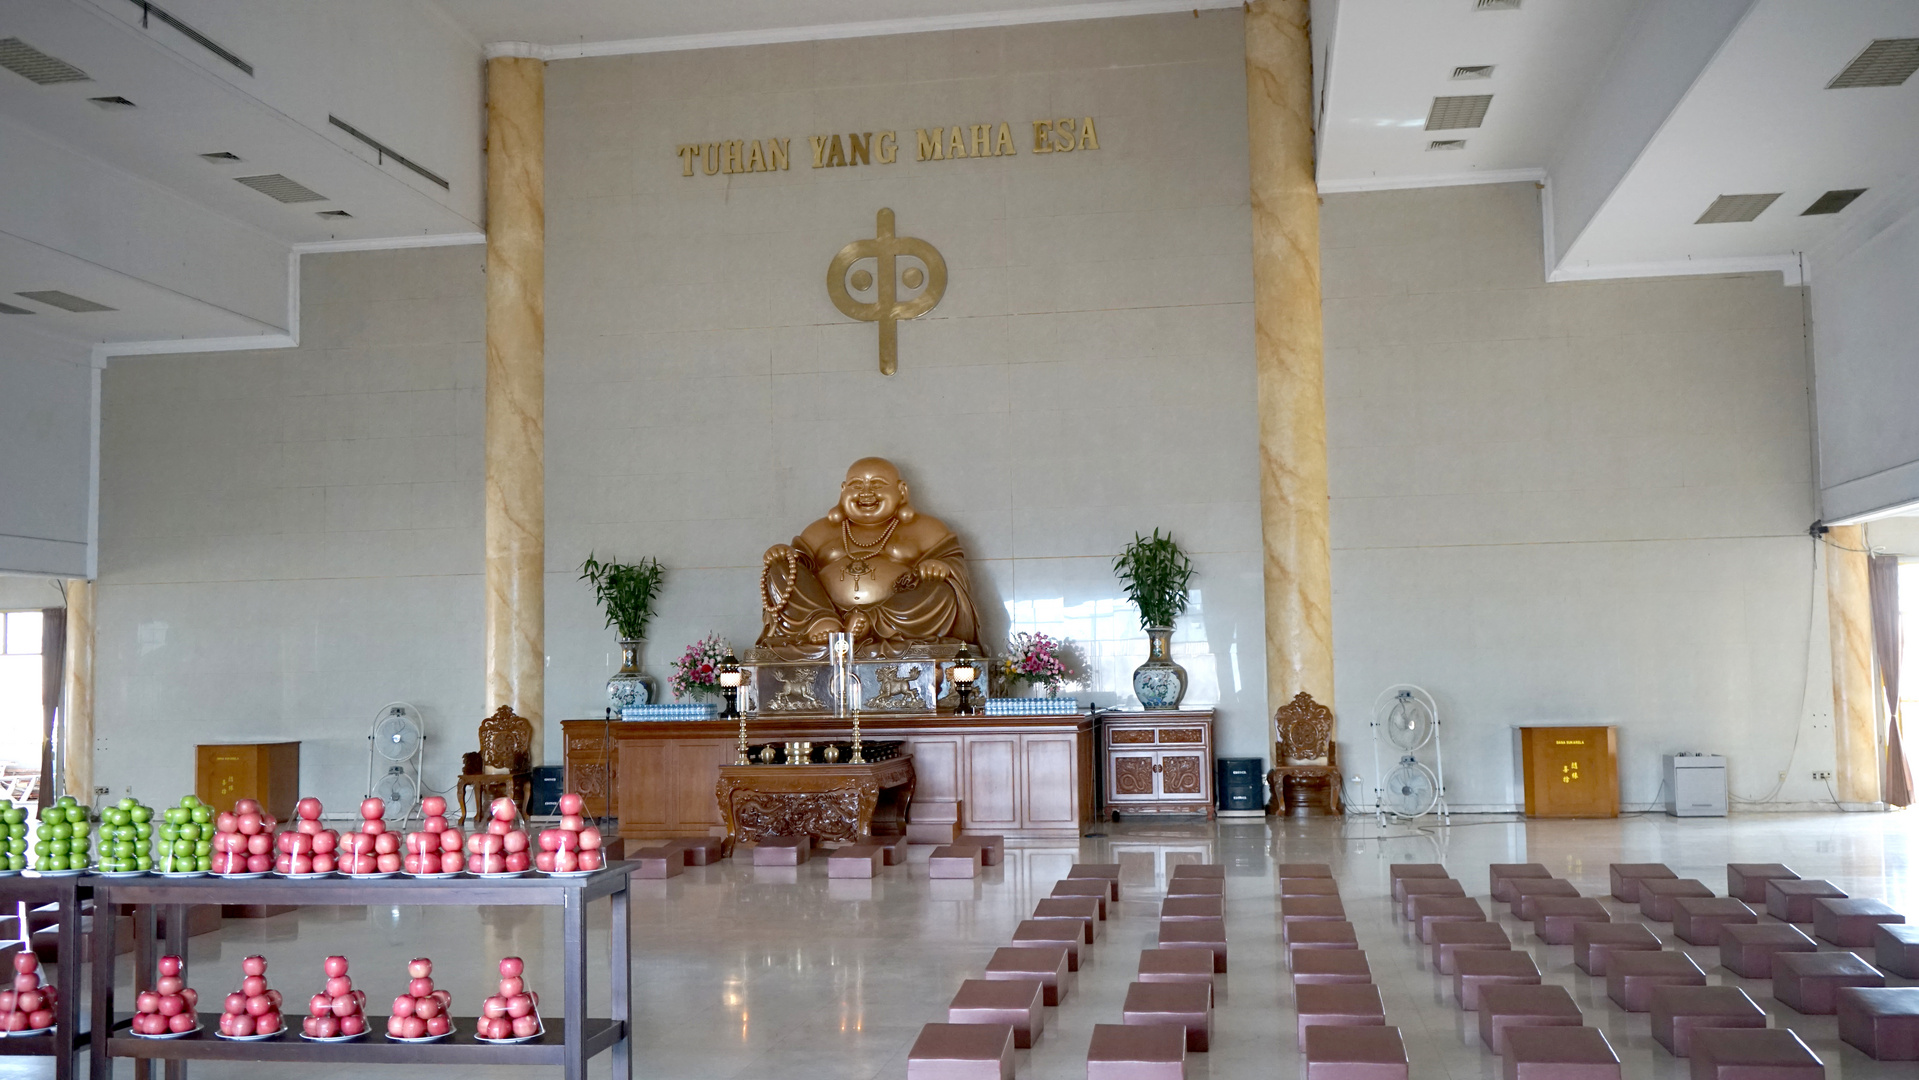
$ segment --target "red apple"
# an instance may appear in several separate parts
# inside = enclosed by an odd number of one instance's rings
[[[338,844],[338,834],[332,830],[322,830],[312,835],[312,849],[315,855],[330,855],[336,852]]]
[[[524,994],[513,995],[508,1000],[508,1014],[516,1018],[526,1016],[532,1013],[533,1007],[531,998]]]
[[[603,836],[597,827],[588,826],[579,833],[578,840],[579,847],[581,851],[597,850],[603,847]]]
[[[409,983],[407,992],[416,998],[430,997],[435,989],[430,977],[414,977]]]
[[[557,844],[556,851],[579,851],[579,833],[563,830],[556,830],[556,838]]]
[[[315,857],[303,854],[291,856],[288,868],[281,872],[303,875],[313,873]]]
[[[387,832],[386,824],[383,819],[376,819],[363,820],[361,831],[367,835],[376,836]]]
[[[284,1000],[284,998],[280,991],[273,989],[268,989],[265,995],[270,1002],[274,1011],[281,1011]]]
[[[52,1010],[43,1008],[30,1014],[27,1024],[28,1030],[42,1030],[54,1025],[54,1015]]]
[[[15,954],[13,958],[13,967],[16,973],[25,974],[34,972],[38,969],[39,963],[37,955],[31,952],[22,951]]]
[[[415,1000],[415,1015],[422,1019],[430,1020],[437,1016],[441,1015],[441,1005],[437,1000],[431,997],[426,997]]]
[[[583,871],[595,871],[601,869],[604,864],[603,849],[595,849],[578,852],[578,868]]]
[[[430,958],[418,957],[408,961],[407,970],[410,979],[425,979],[431,976],[433,969],[433,963]],[[430,985],[424,993],[430,994],[432,989]]]
[[[223,1012],[227,1014],[234,1014],[247,1011],[247,996],[239,992],[234,992],[226,996],[223,1005]]]
[[[554,869],[556,852],[551,850],[542,850],[534,856],[534,866],[543,873],[551,873]]]
[[[441,872],[449,874],[459,873],[463,869],[464,863],[461,854],[456,850],[441,852]]]
[[[491,816],[496,819],[510,821],[517,815],[517,807],[511,798],[502,797],[494,799],[490,806]]]
[[[230,1015],[223,1016],[223,1024],[228,1034],[235,1036],[250,1036],[255,1033],[256,1021],[254,1016],[244,1013],[236,1015]]]
[[[264,995],[267,987],[266,980],[260,976],[249,976],[243,980],[241,992],[249,998]]]
[[[367,1029],[365,1019],[362,1015],[354,1014],[337,1020],[338,1033],[342,1035],[359,1035]]]
[[[449,1018],[444,1015],[438,1015],[426,1020],[426,1035],[438,1036],[447,1034],[452,1030]]]
[[[505,866],[507,871],[513,873],[524,873],[530,868],[531,864],[528,851],[519,851],[508,853],[505,857]]]
[[[312,797],[306,797],[299,800],[296,806],[296,814],[300,819],[316,820],[321,816],[323,808],[319,799]]]
[[[421,857],[416,853],[409,853],[404,858],[402,866],[405,872],[412,875],[418,875],[424,873],[422,869]],[[435,864],[437,868],[437,858]]]
[[[568,792],[561,795],[558,804],[558,809],[562,815],[579,815],[584,813],[584,797],[578,793]]]
[[[273,865],[273,857],[264,853],[257,853],[248,856],[245,863],[245,869],[251,873],[264,873],[270,871]]]
[[[427,1022],[416,1015],[407,1017],[402,1019],[402,1037],[412,1039],[423,1038],[427,1032]]]
[[[181,1013],[185,1007],[184,999],[177,994],[162,994],[159,999],[158,1006],[158,1013],[170,1017]]]
[[[360,812],[364,819],[378,819],[383,816],[385,807],[383,801],[378,798],[369,797],[362,802]]]
[[[141,1013],[153,1013],[158,1011],[158,1001],[159,995],[153,991],[143,991],[136,996],[136,1012]],[[0,1012],[12,1011],[13,999],[10,992],[0,994]]]
[[[216,831],[220,833],[235,833],[238,829],[238,819],[235,814],[228,812],[220,812],[215,819]]]
[[[499,983],[499,994],[504,997],[511,998],[524,993],[524,979],[516,976],[511,977],[503,977]]]
[[[424,819],[422,825],[422,831],[429,833],[436,833],[444,831],[448,826],[445,816],[428,814]]]
[[[514,1037],[525,1038],[534,1036],[539,1033],[540,1022],[537,1016],[531,1015],[527,1016],[514,1018],[511,1024],[511,1030]]]
[[[325,874],[334,872],[337,868],[337,862],[334,856],[330,854],[317,854],[312,857],[311,871],[316,874]]]
[[[326,958],[323,965],[325,973],[329,978],[333,978],[345,976],[349,969],[349,962],[345,956],[334,955]]]
[[[522,977],[524,970],[524,962],[521,958],[509,956],[502,959],[499,965],[499,971],[502,977],[511,978]]]
[[[182,962],[180,956],[168,955],[160,958],[157,964],[158,973],[164,976],[178,976],[182,968]]]
[[[506,834],[503,838],[503,846],[506,853],[525,852],[529,847],[527,835],[523,831],[515,830]]]
[[[188,987],[182,989],[180,993],[185,1003],[185,1011],[190,1013],[197,1010],[198,994],[194,989]],[[51,993],[51,988],[49,988],[49,999],[57,1001],[57,997]]]
[[[26,1012],[34,1012],[46,1006],[46,996],[38,990],[17,993],[16,999],[13,1011]]]
[[[283,1027],[283,1019],[280,1013],[276,1011],[270,1011],[258,1016],[255,1021],[256,1033],[263,1035],[276,1033]]]
[[[260,833],[263,827],[261,815],[256,812],[247,812],[239,815],[236,820],[236,825],[239,832],[250,836]]]
[[[299,818],[295,825],[295,834],[311,836],[326,831],[322,822],[314,819]]]
[[[397,873],[401,868],[403,857],[396,853],[385,853],[376,856],[376,865],[379,872],[384,873]]]
[[[265,855],[271,851],[272,838],[268,834],[262,833],[246,835],[244,846],[246,853],[250,855]]]
[[[460,830],[451,828],[440,834],[440,850],[445,851],[459,851],[463,845],[464,839]]]
[[[165,976],[157,980],[155,986],[156,992],[163,996],[178,994],[184,985],[183,980],[176,975],[171,976]]]
[[[486,830],[487,834],[503,836],[512,830],[512,821],[495,818],[488,822]]]
[[[332,997],[322,993],[311,997],[309,1003],[309,1012],[312,1017],[319,1017],[331,1014],[332,1004]]]
[[[193,1030],[198,1024],[197,1017],[191,1013],[182,1012],[167,1017],[167,1031],[174,1033],[183,1033]]]
[[[422,800],[422,813],[428,816],[439,816],[445,813],[447,806],[446,798],[438,796],[428,796]]]
[[[391,1015],[398,1017],[413,1016],[416,1002],[414,997],[410,995],[401,995],[394,999],[391,1009]]]
[[[325,985],[326,996],[335,999],[348,995],[352,988],[351,979],[345,976],[336,976],[328,979]]]
[[[246,999],[245,1011],[256,1018],[275,1011],[271,998],[264,994]]]
[[[236,801],[233,813],[237,814],[250,812],[257,813],[263,812],[259,801],[249,798],[244,798]]]
[[[395,1015],[388,1018],[387,1031],[389,1037],[396,1038],[404,1037],[406,1018]]]
[[[561,873],[575,872],[580,869],[579,864],[579,856],[576,852],[564,849],[555,853],[554,866],[554,872]]]
[[[17,974],[13,981],[13,989],[17,992],[28,991],[38,989],[40,984],[38,974]]]
[[[353,995],[344,994],[331,998],[330,1010],[334,1016],[343,1018],[354,1014],[360,1011],[360,1003]]]
[[[507,1001],[505,997],[498,995],[494,995],[484,999],[482,1007],[482,1016],[488,1018],[504,1017],[507,1013]]]
[[[585,822],[582,816],[578,814],[563,814],[559,822],[559,828],[565,831],[577,833],[585,828]]]
[[[399,849],[399,837],[392,833],[381,833],[374,836],[374,854],[389,854],[396,853]]]

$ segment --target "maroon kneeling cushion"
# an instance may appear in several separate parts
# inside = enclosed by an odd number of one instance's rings
[[[1824,1064],[1795,1033],[1787,1029],[1705,1028],[1694,1033],[1691,1060],[1691,1080],[1825,1080]]]
[[[1521,1027],[1505,1030],[1506,1052],[1504,1056],[1503,1080],[1622,1080],[1619,1059],[1602,1032],[1590,1027]]]
[[[1330,1026],[1316,1025],[1306,1029],[1304,1046],[1306,1058],[1306,1080],[1407,1080],[1410,1068],[1398,1027],[1385,1026]]]
[[[1812,952],[1783,953],[1775,956],[1773,970],[1773,992],[1776,999],[1802,1013],[1828,1016],[1836,1011],[1835,991],[1841,987],[1884,987],[1885,975],[1851,952]]]
[[[1841,987],[1835,993],[1839,1036],[1845,1041],[1877,1060],[1919,1061],[1919,987]]]
[[[1692,1039],[1697,1031],[1704,1028],[1763,1028],[1767,1026],[1767,1015],[1742,989],[1726,986],[1688,986],[1668,985],[1655,988],[1651,998],[1651,1028],[1655,1039],[1677,1057],[1690,1057]]]
[[[1014,1073],[1014,1032],[1011,1024],[970,1024],[930,1023],[924,1026],[908,1056],[907,1080],[1012,1080]]]

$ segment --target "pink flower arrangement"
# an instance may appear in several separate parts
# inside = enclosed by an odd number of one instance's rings
[[[1078,679],[1080,672],[1076,646],[1069,640],[1058,640],[1042,633],[1017,633],[1008,640],[1008,656],[1001,661],[1001,673],[1004,680],[1045,686],[1050,694],[1056,693],[1062,684]]]
[[[731,650],[726,640],[716,633],[711,634],[689,645],[683,655],[672,662],[672,673],[668,681],[676,700],[702,693],[717,693],[721,690],[718,680],[719,670],[725,657]]]

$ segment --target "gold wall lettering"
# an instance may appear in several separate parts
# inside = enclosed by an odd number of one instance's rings
[[[790,137],[743,139],[681,144],[675,148],[684,177],[728,175],[789,170]],[[1009,121],[915,128],[912,136],[915,162],[944,161],[992,157],[1016,157],[1020,153]],[[898,163],[901,139],[897,130],[807,135],[812,168],[855,167]],[[1090,116],[1032,120],[1032,154],[1047,154],[1100,149],[1094,118]]]
[[[895,214],[889,207],[877,211],[875,239],[849,242],[833,257],[826,275],[829,296],[840,312],[854,319],[879,322],[879,364],[882,375],[894,375],[897,369],[897,321],[917,318],[934,308],[943,295],[948,273],[941,253],[923,239],[895,236]],[[875,295],[869,302],[852,294],[870,291]],[[858,265],[868,259],[877,263],[873,271]],[[900,287],[917,294],[900,300]]]

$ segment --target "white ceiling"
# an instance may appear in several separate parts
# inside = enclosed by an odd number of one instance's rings
[[[1322,191],[1348,191],[1535,178],[1580,207],[1548,216],[1547,269],[1552,278],[1610,277],[1778,268],[1796,282],[1801,252],[1831,252],[1857,222],[1897,217],[1919,202],[1919,76],[1896,88],[1827,90],[1825,84],[1875,38],[1919,37],[1919,3],[1907,0],[1677,0],[1523,0],[1518,10],[1477,11],[1472,0],[1317,0],[1316,29],[1327,52],[1318,170]],[[1427,132],[1423,124],[1435,96],[1492,93],[1482,128]],[[1717,195],[1775,192],[1783,196],[1754,222],[1694,225]],[[1799,216],[1823,191],[1867,187],[1867,194],[1836,216]],[[1495,64],[1490,81],[1452,80],[1455,66]],[[1677,77],[1669,95],[1649,86],[1648,71]],[[1430,140],[1462,138],[1467,149],[1432,151]]]

